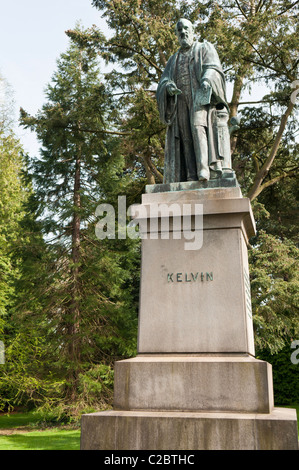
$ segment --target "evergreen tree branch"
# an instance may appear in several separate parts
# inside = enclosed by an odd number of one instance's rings
[[[236,3],[239,10],[245,18],[246,19],[248,20],[248,18],[245,12],[240,4],[238,0],[235,0],[235,4]]]
[[[90,129],[82,127],[80,130],[82,132],[92,133],[101,135],[102,134],[117,135],[122,136],[129,135],[133,134],[131,132],[115,131],[111,131],[103,129],[98,130],[94,129]],[[73,131],[77,131],[79,130],[77,126],[69,126],[69,125],[65,128]]]
[[[261,58],[262,62],[260,62],[253,60],[254,59],[244,57],[244,59],[245,61],[264,68],[269,69],[274,71],[276,75],[280,72],[274,67],[270,64],[266,63],[259,53],[259,55]],[[294,81],[294,77],[290,75],[288,70],[284,70],[283,73],[285,76],[290,82]]]
[[[299,0],[296,1],[287,7],[282,11],[278,13],[278,16],[281,16],[282,15],[291,9],[299,3]]]
[[[296,168],[296,169],[288,172],[284,172],[280,175],[276,177],[273,178],[265,183],[261,185],[260,189],[260,193],[266,188],[273,185],[278,182],[286,178],[293,177],[298,175],[298,168]]]
[[[127,45],[124,46],[124,45],[116,43],[111,43],[110,45],[117,48],[121,48],[132,52],[135,54],[139,55],[147,61],[155,70],[161,74],[163,72],[160,67],[159,67],[153,62],[141,51],[135,49]]]

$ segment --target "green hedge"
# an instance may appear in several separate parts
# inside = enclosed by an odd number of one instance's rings
[[[257,358],[264,360],[272,364],[274,391],[274,399],[275,405],[290,405],[299,403],[299,349],[298,351],[299,346],[297,343],[296,348],[291,348],[291,344],[289,344],[276,354],[272,355],[268,352],[264,351],[257,353]],[[293,359],[292,363],[291,355]],[[298,362],[297,364],[293,362]]]

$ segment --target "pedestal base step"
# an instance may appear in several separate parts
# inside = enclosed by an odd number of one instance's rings
[[[81,450],[298,450],[298,441],[296,411],[292,409],[276,408],[269,414],[214,413],[184,412],[111,411],[88,414],[82,416],[81,439]]]
[[[141,355],[134,358],[116,362],[115,367],[114,410],[182,411],[242,412],[251,413],[270,413],[274,407],[272,377],[272,368],[270,364],[247,355],[222,355],[199,356],[183,355]]]

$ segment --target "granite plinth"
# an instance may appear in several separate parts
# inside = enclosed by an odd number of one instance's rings
[[[199,190],[217,188],[230,188],[239,187],[234,171],[229,173],[223,173],[223,177],[214,178],[207,181],[195,181],[181,182],[156,184],[152,185],[147,185],[145,189],[145,193],[160,193],[172,191],[182,191]]]
[[[109,411],[83,415],[81,426],[81,450],[87,450],[241,450],[298,450],[298,440],[296,414],[295,410],[279,408],[275,408],[270,414],[233,413],[181,412],[120,411]]]
[[[242,356],[236,355],[212,355],[208,356],[192,355],[142,355],[135,358],[116,362],[115,371],[114,410],[184,411],[201,411],[220,412],[229,411],[233,412],[270,413],[273,408],[272,368],[270,364],[247,355]]]
[[[274,408],[271,364],[254,359],[254,346],[247,247],[250,239],[255,233],[255,225],[249,200],[243,197],[237,184],[228,178],[227,187],[217,187],[217,181],[181,183],[148,187],[140,205],[132,208],[135,220],[139,225],[142,238],[142,256],[138,339],[138,357],[115,363],[114,410],[82,415],[81,450],[298,450],[298,440],[296,410]],[[202,242],[197,249],[187,249],[182,215],[187,206],[192,234]],[[203,224],[197,226],[201,216]]]
[[[138,342],[138,353],[242,353],[254,355],[254,347],[247,248],[248,240],[256,231],[249,200],[241,197],[239,188],[211,189],[200,191],[167,192],[160,194],[144,194],[142,200],[142,204],[135,212],[143,234],[142,247],[141,277]],[[198,227],[191,223],[192,237],[203,240],[199,249],[189,249],[190,240],[186,240],[182,219],[183,209],[187,205],[190,217],[195,219],[198,210],[202,211],[202,225]],[[219,198],[224,191],[226,197]],[[161,206],[157,205],[158,200],[162,201]]]

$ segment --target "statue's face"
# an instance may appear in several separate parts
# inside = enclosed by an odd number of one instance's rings
[[[193,27],[191,23],[189,21],[185,20],[180,20],[177,25],[176,27],[176,31],[179,42],[181,47],[183,48],[187,48],[191,47],[192,44],[194,39],[193,31]]]

